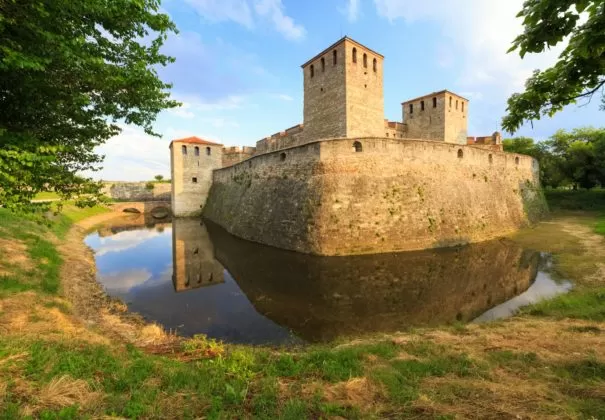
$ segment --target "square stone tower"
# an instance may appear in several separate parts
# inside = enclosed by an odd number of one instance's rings
[[[461,96],[446,90],[444,90],[419,97],[402,103],[403,123],[407,125],[407,138],[441,140],[448,143],[467,144],[467,130],[469,101]]]
[[[212,171],[222,167],[222,145],[195,137],[190,137],[172,141],[170,145],[172,194],[171,201],[173,215],[177,217],[200,215],[207,198],[212,182]]]
[[[383,56],[348,37],[344,37],[301,66],[304,74],[304,134],[306,142],[327,138],[356,137],[383,137],[384,131]]]

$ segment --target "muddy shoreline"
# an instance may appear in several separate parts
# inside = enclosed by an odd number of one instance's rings
[[[84,241],[87,234],[96,226],[121,218],[125,218],[124,213],[112,212],[98,215],[85,219],[73,225],[60,245],[60,252],[63,259],[60,275],[63,295],[71,303],[74,314],[88,326],[100,330],[103,334],[141,347],[164,346],[178,343],[181,339],[174,334],[165,332],[161,326],[147,321],[139,314],[131,312],[122,301],[108,296],[96,277],[96,267],[93,250],[86,245]]]

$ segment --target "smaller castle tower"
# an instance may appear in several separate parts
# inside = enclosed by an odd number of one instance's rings
[[[467,144],[468,109],[469,100],[449,91],[444,90],[419,97],[402,103],[403,123],[407,125],[407,137],[413,139],[422,139],[441,140],[447,143]]]
[[[222,167],[222,145],[195,137],[190,137],[171,141],[170,145],[171,157],[171,171],[172,193],[171,199],[173,215],[179,217],[200,215],[207,198],[212,182],[212,171]]]

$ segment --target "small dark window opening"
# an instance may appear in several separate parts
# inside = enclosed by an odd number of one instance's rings
[[[187,155],[187,148],[184,144],[182,147],[182,153],[183,155]]]
[[[367,54],[364,53],[363,58],[363,64],[364,68],[367,68]]]
[[[361,142],[357,141],[356,140],[353,144],[354,151],[357,152],[362,152],[363,150]]]
[[[455,105],[455,109],[458,109],[458,100],[456,100]]]
[[[353,48],[352,53],[352,59],[353,63],[357,63],[357,52],[356,48]]]
[[[310,77],[313,78],[314,76],[314,65],[311,65],[310,68]]]
[[[280,159],[281,161],[285,161],[286,157],[286,153],[283,153],[283,151],[280,155]]]
[[[373,59],[373,71],[376,72],[377,72],[377,60],[375,59]]]
[[[449,97],[449,106],[451,109],[452,103],[452,97]]]
[[[437,106],[437,99],[435,96],[433,99],[432,97],[433,107],[434,108],[438,107]]]
[[[425,105],[424,101],[421,101],[421,111],[424,111],[425,109]]]
[[[321,61],[322,72],[325,72],[325,57],[324,59],[322,56]]]
[[[337,63],[337,50],[333,50],[333,65],[336,65]]]
[[[458,149],[457,156],[457,157],[461,159],[462,157],[463,159],[463,151],[462,149]]]
[[[409,104],[409,113],[412,114],[413,114],[413,104]]]
[[[198,148],[197,145],[194,149],[194,152],[195,156],[199,156],[200,154],[199,146]]]
[[[491,153],[490,155],[489,153],[488,158],[490,164],[493,163],[493,157]]]
[[[206,147],[206,155],[210,156],[211,154],[211,149],[210,147]]]
[[[197,177],[193,177],[192,180],[193,183],[197,183]]]
[[[461,109],[463,113],[464,111],[464,104],[465,106],[464,102],[461,102]]]
[[[519,157],[515,157],[515,164],[518,165],[519,163]]]

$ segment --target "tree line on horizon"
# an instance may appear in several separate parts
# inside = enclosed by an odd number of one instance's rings
[[[591,189],[597,187],[605,188],[605,128],[581,127],[570,131],[559,130],[545,140],[537,141],[529,137],[519,137],[504,139],[503,143],[504,151],[528,155],[537,159],[540,165],[540,178],[542,186],[548,188],[554,188]]]

